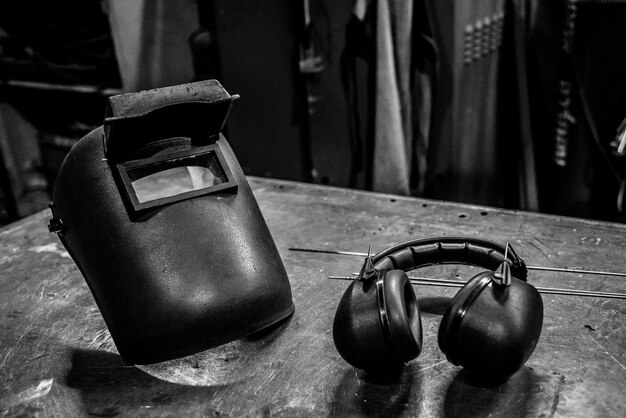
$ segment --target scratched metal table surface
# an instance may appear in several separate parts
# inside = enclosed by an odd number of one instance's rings
[[[410,239],[446,235],[476,236],[511,244],[528,264],[623,271],[626,248],[626,226],[347,190],[254,178],[250,182],[284,261],[291,282],[296,310],[291,319],[269,332],[244,339],[179,360],[136,367],[121,360],[82,276],[55,236],[46,231],[47,211],[0,229],[0,415],[9,416],[533,416],[626,416],[626,301],[544,295],[545,314],[543,331],[537,348],[524,368],[499,387],[482,387],[473,383],[460,369],[447,362],[437,346],[436,335],[443,308],[457,290],[421,286],[416,288],[423,312],[424,349],[420,357],[408,365],[399,377],[377,377],[351,368],[334,350],[331,328],[336,305],[347,283],[327,280],[329,274],[349,274],[357,269],[362,259],[344,256],[289,252],[289,246],[364,251],[371,242],[376,250]],[[531,272],[529,281],[536,285],[620,292],[626,291],[624,278],[541,272]],[[467,279],[476,271],[464,265],[423,269],[420,275]]]

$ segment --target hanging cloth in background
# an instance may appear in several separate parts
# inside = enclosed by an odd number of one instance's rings
[[[428,131],[430,127],[431,80],[428,75],[415,74],[414,40],[419,32],[414,26],[414,0],[356,0],[352,19],[347,28],[346,67],[344,83],[351,106],[351,131],[355,137],[353,150],[367,154],[364,159],[356,153],[352,160],[365,161],[366,180],[365,187],[376,191],[403,195],[418,194],[422,191],[426,169],[426,159],[428,139]],[[360,126],[357,92],[359,87],[356,78],[354,61],[358,57],[366,60],[368,65],[369,101],[368,117],[373,119],[366,127]],[[366,129],[368,140],[363,141],[362,134]],[[364,42],[368,43],[369,53],[364,52]],[[362,166],[352,163],[356,167]]]
[[[432,27],[432,12],[428,7],[425,1],[418,1],[414,3],[413,12],[412,59],[411,79],[412,101],[413,143],[412,149],[411,192],[413,196],[425,196],[426,179],[428,166],[427,162],[429,146],[432,139],[431,129],[433,114],[433,105],[436,92],[438,48],[435,43]]]
[[[626,54],[623,43],[626,38],[626,0],[609,1],[539,0],[532,3],[529,25],[529,59],[531,103],[533,122],[533,137],[537,151],[540,205],[543,212],[589,218],[624,221],[623,206],[626,181],[626,137],[621,136],[626,110]]]
[[[413,0],[398,0],[394,1],[378,0],[376,4],[376,46],[375,107],[373,189],[377,191],[406,195],[410,195],[410,184],[412,128],[411,92],[410,85],[412,12]]]

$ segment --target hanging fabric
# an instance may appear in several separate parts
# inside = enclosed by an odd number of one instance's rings
[[[366,174],[365,187],[380,192],[408,195],[423,190],[430,114],[431,77],[414,73],[416,69],[423,70],[424,64],[415,65],[415,50],[418,43],[423,50],[423,41],[419,28],[414,28],[415,6],[414,0],[356,0],[352,19],[347,28],[344,81],[351,109],[351,129],[354,147],[353,168],[369,170]],[[372,119],[365,127],[361,122],[359,103],[357,66],[354,61],[359,58],[368,63],[369,105],[367,116]],[[367,49],[372,52],[364,52],[363,42],[367,42]],[[417,8],[422,11],[422,5],[418,1]],[[361,166],[360,161],[365,161],[365,167]],[[364,158],[358,152],[367,154]]]
[[[410,175],[412,130],[410,85],[411,57],[412,1],[388,1],[378,0],[377,4],[376,17],[376,49],[377,53],[375,87],[375,114],[373,188],[377,191],[408,195],[410,191]]]
[[[626,142],[622,124],[626,115],[626,56],[622,43],[626,36],[626,0],[565,0],[557,1],[539,0],[532,3],[529,34],[531,105],[533,121],[533,135],[537,152],[540,201],[541,210],[552,213],[609,220],[624,220],[623,201],[626,182]]]
[[[352,19],[347,30],[346,60],[346,89],[352,109],[351,128],[355,153],[360,152],[365,156],[355,155],[353,161],[364,162],[365,185],[376,191],[499,206],[534,209],[534,169],[532,143],[529,139],[527,110],[521,93],[525,74],[518,69],[524,58],[519,52],[523,17],[518,15],[522,3],[510,0],[482,0],[471,4],[460,0],[356,0]],[[368,78],[366,123],[361,123],[363,112],[358,80],[363,78],[358,65],[359,60],[367,63]],[[366,40],[368,53],[357,43]]]

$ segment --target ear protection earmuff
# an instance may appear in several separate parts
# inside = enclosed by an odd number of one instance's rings
[[[443,237],[406,242],[387,249],[371,257],[367,257],[358,279],[352,282],[340,300],[333,323],[333,337],[337,350],[346,361],[357,368],[367,370],[382,370],[399,367],[418,356],[422,348],[422,331],[419,305],[412,285],[405,272],[429,265],[448,264],[469,264],[489,269],[476,275],[454,296],[442,319],[438,334],[439,347],[449,361],[484,379],[504,379],[520,369],[532,353],[540,335],[543,321],[543,304],[538,291],[526,282],[527,270],[524,262],[514,251],[494,242],[472,238]]]

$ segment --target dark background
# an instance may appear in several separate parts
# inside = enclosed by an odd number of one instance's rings
[[[348,30],[355,2],[322,0],[298,1],[283,0],[77,1],[59,2],[33,1],[3,2],[0,6],[0,129],[1,179],[0,222],[7,223],[46,207],[61,160],[77,140],[102,122],[106,100],[110,95],[216,77],[231,94],[240,94],[224,131],[247,174],[370,190],[372,171],[372,73],[377,53],[372,44],[376,27],[364,25],[363,39],[357,40],[355,97],[347,98],[345,60],[350,44]],[[626,58],[624,53],[626,5],[584,1],[576,10],[573,54],[564,57],[561,48],[568,10],[567,1],[434,0],[414,2],[414,59],[416,70],[434,74],[434,97],[425,102],[432,113],[426,187],[413,194],[425,197],[623,222],[617,207],[620,183],[624,178],[624,158],[612,152],[617,129],[626,114]],[[501,44],[492,53],[469,65],[461,60],[469,28],[503,12]],[[559,80],[572,81],[571,111],[576,120],[568,131],[569,157],[565,168],[554,164],[554,137],[559,108]],[[321,64],[318,72],[302,72],[300,67],[303,51],[312,47]],[[530,149],[534,162],[532,177],[521,168],[524,152]],[[354,115],[359,117],[362,145],[355,148]],[[306,27],[304,16],[307,4],[312,22]]]

